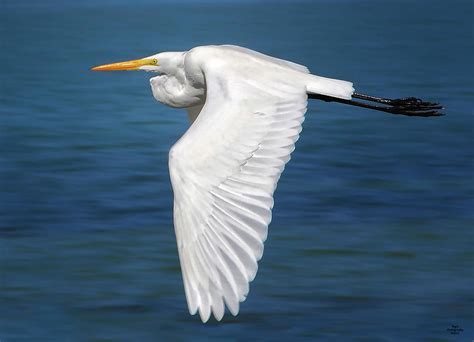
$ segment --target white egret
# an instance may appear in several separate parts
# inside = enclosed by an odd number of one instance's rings
[[[187,303],[191,314],[198,312],[203,322],[207,321],[212,313],[217,320],[221,320],[226,306],[233,315],[237,315],[240,302],[244,301],[249,291],[249,284],[256,276],[258,260],[262,257],[263,247],[272,214],[273,196],[278,181],[302,129],[308,98],[339,102],[397,114],[416,116],[436,116],[441,106],[412,98],[389,100],[355,93],[351,82],[312,75],[305,66],[272,57],[238,46],[225,45],[196,47],[186,52],[163,52],[141,59],[99,66],[92,69],[97,71],[116,70],[143,70],[160,74],[150,79],[151,89],[156,100],[172,107],[187,109],[191,125],[187,131],[171,149],[169,155],[169,167],[174,196],[174,225]],[[379,103],[383,106],[355,101],[351,98]]]

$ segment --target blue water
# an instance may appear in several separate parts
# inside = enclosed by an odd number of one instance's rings
[[[4,0],[0,5],[1,52],[0,165],[0,341],[175,341],[183,340],[274,341],[322,340],[327,341],[469,341],[474,338],[473,209],[473,7],[470,1],[373,1],[253,2],[226,1],[222,3],[132,1],[22,1]],[[414,95],[445,104],[447,117],[425,119],[393,116],[338,104],[311,102],[303,132],[276,192],[274,215],[259,272],[239,315],[204,325],[187,311],[172,224],[172,196],[167,167],[167,150],[188,127],[185,113],[155,103],[148,85],[149,74],[138,72],[93,73],[88,70],[93,65],[136,58],[167,50],[186,50],[194,46],[223,43],[238,44],[307,65],[315,74],[354,81],[358,92],[393,97]],[[454,324],[465,330],[455,336],[446,330]]]

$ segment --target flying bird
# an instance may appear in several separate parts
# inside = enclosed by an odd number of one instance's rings
[[[218,321],[222,319],[226,306],[233,316],[238,315],[240,302],[244,301],[249,291],[249,284],[254,278],[262,255],[274,204],[273,195],[278,181],[299,137],[307,108],[307,98],[341,103],[396,114],[412,116],[439,116],[440,105],[415,98],[389,99],[355,93],[351,82],[317,76],[310,73],[307,67],[288,61],[271,57],[243,47],[224,45],[220,46],[200,46],[184,52],[163,52],[145,58],[93,67],[93,71],[124,70],[141,70],[156,73],[150,80],[153,95],[159,102],[175,108],[186,108],[191,126],[169,151],[169,168],[174,196],[174,224],[186,298],[190,314],[199,313],[202,321],[206,323],[212,313]]]

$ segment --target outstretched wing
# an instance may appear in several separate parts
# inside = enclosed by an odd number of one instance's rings
[[[205,70],[207,93],[205,105],[193,124],[178,142],[170,149],[169,162],[170,173],[174,194],[174,224],[187,301],[190,313],[194,314],[199,310],[202,321],[206,322],[212,312],[218,321],[224,316],[224,302],[232,314],[236,315],[239,310],[239,302],[244,301],[249,290],[249,282],[253,280],[257,271],[257,262],[261,257],[273,206],[273,194],[279,178],[299,136],[307,104],[306,88],[281,72],[279,76],[250,69],[243,71],[223,65],[213,65],[211,70]]]

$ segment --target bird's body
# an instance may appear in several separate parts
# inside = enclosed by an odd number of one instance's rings
[[[282,84],[291,83],[292,88],[299,84],[303,91],[331,96],[335,96],[345,99],[350,99],[353,91],[352,83],[344,81],[329,79],[309,74],[309,70],[301,65],[272,57],[241,47],[229,45],[222,46],[207,46],[197,47],[186,52],[168,52],[156,55],[158,60],[166,60],[165,65],[159,65],[166,73],[149,79],[154,97],[161,103],[178,108],[186,108],[203,105],[206,99],[206,74],[220,70],[222,79],[230,83],[237,78],[245,78],[255,84],[259,83],[263,87],[268,83],[274,82]],[[170,60],[173,65],[179,68],[172,68],[166,67]]]
[[[191,314],[198,312],[205,323],[212,313],[218,321],[223,317],[225,304],[234,316],[239,312],[239,303],[246,299],[250,283],[257,273],[257,262],[261,258],[273,207],[273,195],[279,179],[302,129],[308,96],[321,96],[326,100],[350,103],[354,90],[351,82],[326,78],[313,75],[304,66],[264,55],[248,49],[228,45],[198,47],[186,52],[166,52],[140,60],[101,66],[93,70],[146,70],[162,74],[150,80],[154,98],[170,107],[187,108],[192,125],[171,149],[169,155],[169,166],[174,195],[174,224],[188,307]]]
[[[273,206],[273,194],[278,180],[298,138],[306,110],[308,86],[319,81],[304,67],[231,46],[210,46],[195,48],[185,53],[176,53],[174,57],[185,69],[179,68],[176,74],[161,75],[150,80],[154,96],[159,101],[174,107],[202,107],[199,115],[186,133],[172,148],[169,155],[169,166],[174,195],[174,222],[188,305],[191,313],[199,312],[203,321],[208,320],[211,310],[219,321],[224,313],[224,299],[231,313],[238,314],[239,303],[245,299],[249,290],[248,283],[256,276],[257,262],[261,257]],[[340,86],[335,88],[335,93],[350,99],[353,84],[343,81],[330,81],[330,87],[340,82]],[[330,89],[325,93],[331,95]]]

